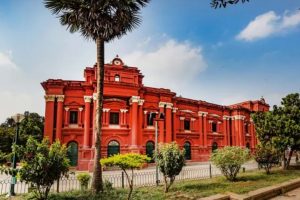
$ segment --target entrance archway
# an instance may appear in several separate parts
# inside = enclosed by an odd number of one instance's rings
[[[78,162],[78,146],[77,142],[71,141],[73,142],[69,142],[67,146],[68,148],[67,155],[70,161],[70,166],[75,167],[73,166],[77,166]]]
[[[185,152],[185,159],[187,160],[191,160],[191,146],[190,142],[186,141],[188,142],[185,142],[184,146]]]
[[[119,142],[118,142],[114,140],[110,141],[108,144],[107,153],[107,157],[109,157],[120,153],[120,146]]]
[[[146,144],[146,154],[150,159],[151,157],[151,162],[154,162],[154,155],[155,145],[153,141],[148,141]]]
[[[218,149],[218,145],[215,141],[212,145],[212,152],[214,152]]]

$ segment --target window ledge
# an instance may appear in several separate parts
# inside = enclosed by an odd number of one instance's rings
[[[184,130],[185,133],[191,133],[191,130]]]
[[[155,127],[153,126],[148,126],[145,128],[150,129],[155,129]]]
[[[120,128],[120,125],[109,125],[109,128],[118,128],[116,129]]]
[[[71,128],[79,128],[78,124],[69,124],[68,127]]]

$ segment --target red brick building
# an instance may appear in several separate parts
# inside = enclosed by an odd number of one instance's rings
[[[207,161],[212,149],[230,145],[247,147],[253,150],[256,140],[254,126],[249,114],[254,111],[269,111],[269,106],[263,99],[255,101],[248,101],[228,106],[218,105],[199,100],[194,100],[176,96],[176,94],[168,89],[147,87],[143,85],[143,76],[138,68],[126,66],[121,59],[116,57],[111,64],[105,64],[104,103],[103,109],[102,150],[102,156],[108,156],[117,153],[123,153],[133,151],[151,155],[154,148],[155,133],[154,122],[148,118],[150,112],[165,113],[165,120],[159,122],[159,142],[168,142],[175,141],[186,150],[186,159],[194,161]],[[95,75],[96,67],[87,67],[84,71],[84,81],[72,81],[57,79],[50,79],[41,83],[45,91],[46,108],[45,113],[45,136],[51,141],[58,139],[71,146],[69,154],[73,165],[80,170],[92,170],[94,151],[94,127],[96,79]]]

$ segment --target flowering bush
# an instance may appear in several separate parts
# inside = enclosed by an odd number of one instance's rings
[[[266,174],[270,174],[271,168],[276,165],[278,165],[280,161],[281,153],[270,145],[263,145],[265,146],[258,145],[256,149],[255,155],[255,159],[258,164],[263,168],[265,169],[266,173]]]

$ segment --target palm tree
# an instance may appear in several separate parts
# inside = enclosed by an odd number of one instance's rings
[[[224,7],[224,9],[227,5],[228,4],[236,4],[240,2],[241,1],[242,3],[247,2],[249,2],[249,0],[211,0],[211,6],[214,8],[219,8]]]
[[[141,8],[147,5],[151,0],[43,0],[46,8],[50,9],[53,15],[58,15],[61,25],[66,25],[68,30],[72,33],[76,32],[80,32],[82,36],[88,39],[91,39],[96,42],[97,52],[97,96],[96,119],[96,136],[95,145],[96,149],[94,161],[94,168],[92,184],[92,190],[97,193],[103,190],[102,177],[102,170],[100,162],[101,156],[101,137],[103,98],[104,64],[104,44],[116,38],[118,38],[137,27],[141,21],[140,12]]]

